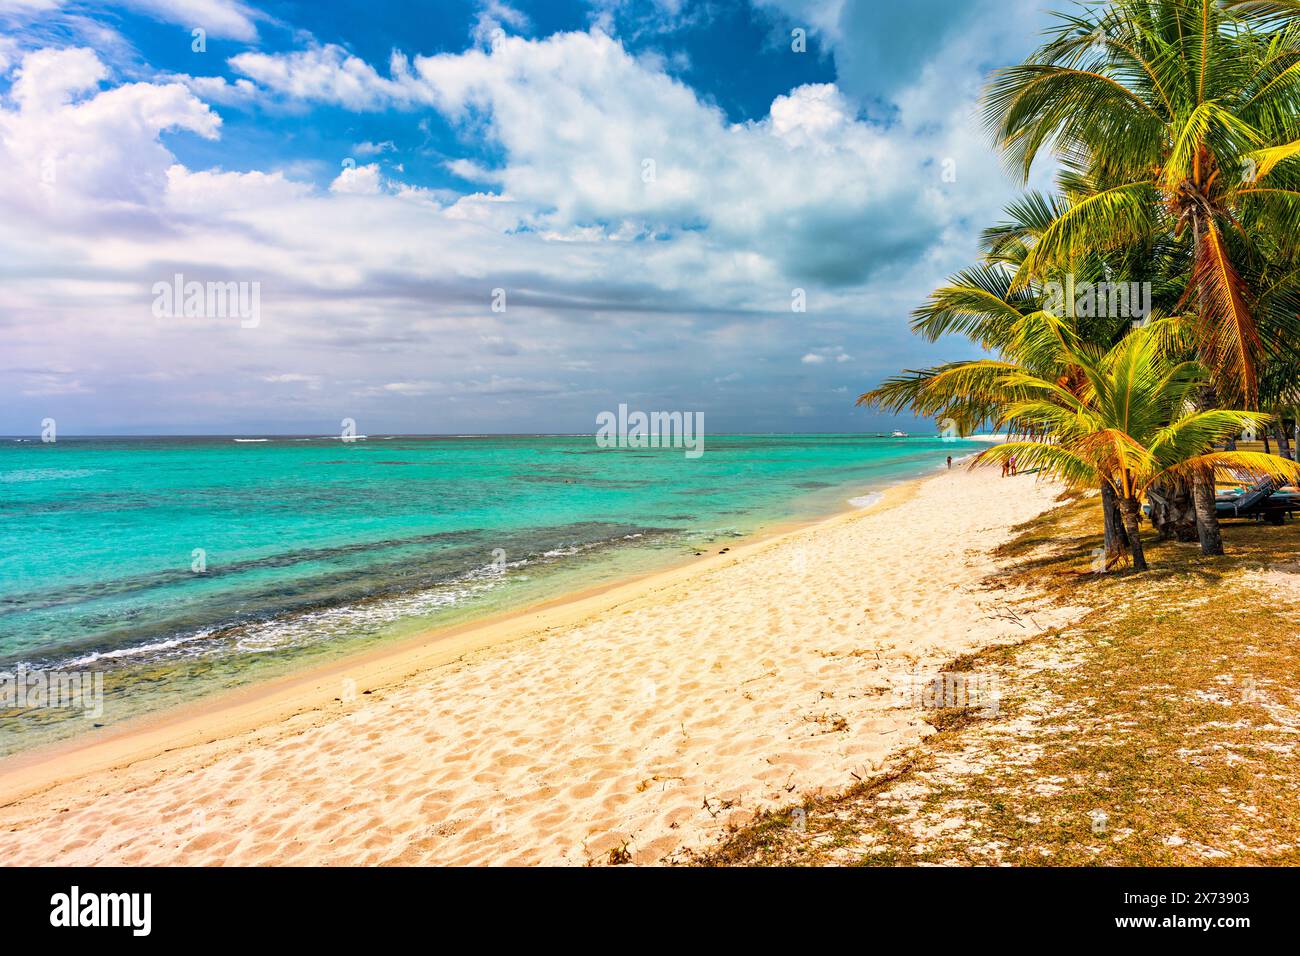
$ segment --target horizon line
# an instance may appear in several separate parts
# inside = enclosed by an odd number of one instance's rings
[[[318,432],[284,433],[231,432],[225,433],[117,433],[61,434],[55,442],[42,442],[40,433],[12,434],[0,434],[0,440],[20,441],[25,440],[50,444],[72,439],[132,438],[140,439],[184,438],[205,439],[269,439],[286,438],[316,440],[343,440],[339,434],[322,434]],[[355,441],[371,438],[534,438],[551,437],[560,438],[595,437],[596,432],[454,432],[444,433],[378,432],[355,436]],[[737,437],[791,435],[888,435],[889,428],[859,431],[725,431],[713,433],[713,437]]]

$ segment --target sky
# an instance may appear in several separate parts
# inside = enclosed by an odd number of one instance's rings
[[[1024,58],[1048,22],[1039,0],[495,0],[276,2],[233,0],[0,0],[0,434],[34,435],[53,418],[61,435],[334,433],[348,417],[361,433],[593,432],[598,413],[619,407],[703,413],[709,433],[860,431],[914,424],[854,407],[855,396],[897,371],[974,354],[960,339],[930,345],[909,333],[909,312],[976,255],[978,234],[1022,188],[1007,175],[979,120],[978,97],[989,70]],[[233,282],[244,303],[206,296]],[[196,283],[203,306],[183,307]]]

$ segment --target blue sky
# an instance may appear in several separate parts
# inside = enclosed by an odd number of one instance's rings
[[[988,147],[975,107],[986,71],[1027,54],[1046,20],[1034,0],[915,0],[904,5],[848,0],[479,0],[245,3],[240,0],[130,0],[119,4],[0,0],[0,162],[15,173],[0,184],[0,243],[6,292],[0,303],[0,433],[32,434],[50,417],[64,434],[329,432],[351,417],[363,432],[592,431],[597,413],[619,406],[704,412],[709,432],[875,430],[895,423],[853,408],[854,396],[899,369],[970,353],[960,341],[928,346],[907,333],[908,314],[942,278],[971,261],[978,232],[1017,191]],[[156,291],[176,275],[201,284],[235,282],[258,290],[257,316],[159,314]]]

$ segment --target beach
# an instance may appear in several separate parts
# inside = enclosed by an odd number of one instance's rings
[[[973,440],[946,442],[938,435],[901,438],[845,435],[711,436],[708,454],[690,460],[680,449],[600,449],[590,436],[379,436],[356,442],[283,436],[254,441],[216,437],[68,439],[52,445],[0,442],[0,554],[0,676],[21,671],[90,673],[104,684],[99,728],[72,709],[6,707],[0,688],[0,757],[115,727],[121,722],[242,686],[257,685],[444,629],[495,617],[681,565],[727,546],[836,514],[855,496],[870,500],[887,486],[932,472],[948,453],[959,457],[979,448]]]
[[[1000,568],[993,552],[1018,525],[1050,509],[1061,488],[1029,475],[1003,480],[995,469],[955,469],[889,489],[878,503],[778,536],[714,550],[691,564],[547,606],[435,634],[142,720],[103,738],[0,762],[0,823],[11,836],[6,864],[363,865],[660,863],[678,861],[759,812],[870,779],[933,731],[919,699],[901,691],[956,657],[993,644],[1019,642],[1065,621],[1068,609],[1025,606],[1026,592],[989,584]]]

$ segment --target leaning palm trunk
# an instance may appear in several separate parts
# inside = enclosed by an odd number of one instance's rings
[[[1125,496],[1121,501],[1124,529],[1127,535],[1129,543],[1129,550],[1132,556],[1133,566],[1133,571],[1146,571],[1148,567],[1145,558],[1139,527],[1140,504],[1137,498],[1133,496]]]
[[[1208,469],[1200,469],[1194,475],[1193,488],[1196,522],[1196,529],[1203,555],[1216,556],[1225,554],[1215,504],[1215,487],[1213,475]]]

